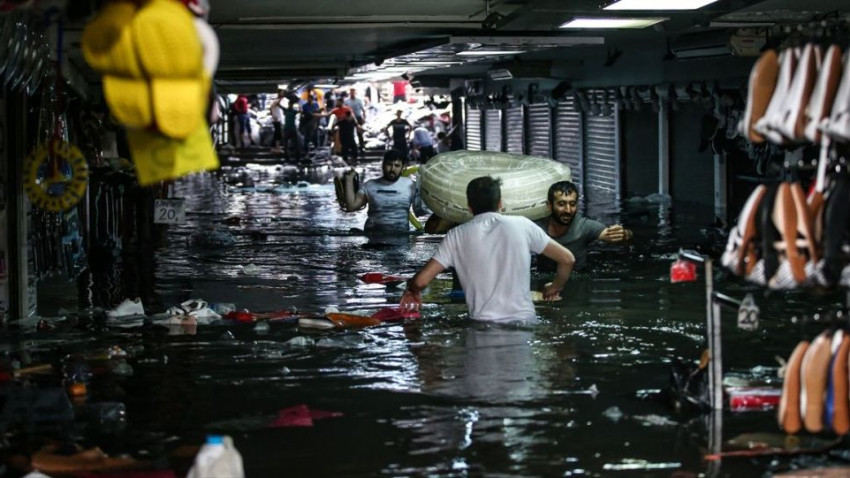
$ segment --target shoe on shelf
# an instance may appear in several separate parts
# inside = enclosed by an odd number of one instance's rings
[[[123,301],[123,302],[113,309],[107,312],[107,316],[110,318],[126,317],[133,316],[145,315],[143,304],[139,298],[132,300],[128,298]]]

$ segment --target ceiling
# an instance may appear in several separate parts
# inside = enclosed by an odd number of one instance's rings
[[[599,57],[601,63],[619,52],[659,49],[658,58],[662,56],[668,41],[684,33],[704,31],[713,24],[735,29],[745,23],[807,22],[837,11],[845,16],[850,9],[850,0],[721,0],[698,11],[684,12],[646,12],[631,16],[662,16],[670,18],[662,24],[637,31],[571,31],[559,30],[558,26],[576,16],[609,16],[617,12],[601,11],[599,5],[605,0],[395,0],[309,0],[211,0],[211,11],[209,21],[219,36],[221,56],[216,80],[220,87],[230,91],[268,89],[279,83],[296,81],[341,80],[355,72],[374,69],[376,61],[385,67],[402,55],[426,61],[438,54],[454,54],[461,42],[480,41],[521,45],[531,37],[553,37],[546,47],[532,48],[525,42],[522,54],[466,59],[463,64],[435,65],[417,69],[415,75],[421,78],[480,77],[495,65],[507,62],[543,63],[563,66],[539,74],[539,69],[529,75],[561,77],[573,60]],[[531,38],[538,45],[547,38]],[[76,55],[81,70],[87,69]]]

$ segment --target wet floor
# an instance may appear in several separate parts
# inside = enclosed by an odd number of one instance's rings
[[[633,201],[601,209],[604,222],[623,222],[637,233],[630,247],[602,247],[591,253],[592,272],[573,275],[559,303],[538,305],[539,324],[522,328],[470,324],[463,304],[446,299],[451,277],[441,275],[426,295],[422,319],[360,330],[309,333],[289,324],[273,323],[268,331],[256,331],[252,324],[199,325],[196,334],[170,334],[161,327],[109,328],[93,333],[26,334],[26,343],[36,350],[49,350],[55,340],[67,339],[66,348],[89,349],[116,343],[136,350],[133,376],[91,388],[96,395],[125,402],[128,426],[121,444],[162,441],[166,448],[199,443],[207,432],[232,434],[250,476],[754,476],[795,465],[789,458],[731,458],[719,463],[704,460],[710,436],[701,415],[676,413],[659,392],[667,387],[671,358],[696,360],[705,346],[705,291],[703,283],[670,284],[668,271],[679,247],[718,247],[705,209]],[[334,198],[331,170],[264,167],[194,177],[177,183],[177,194],[186,200],[187,222],[146,247],[132,268],[134,286],[152,314],[193,297],[259,312],[292,309],[317,313],[332,305],[342,310],[370,311],[399,302],[401,288],[359,284],[356,276],[369,271],[411,276],[434,252],[441,237],[426,235],[373,239],[350,232],[364,223],[366,213],[342,214]],[[762,328],[754,333],[736,330],[733,312],[724,317],[725,369],[748,373],[755,366],[777,367],[774,355],[788,356],[797,340],[819,333],[819,324],[792,324],[791,317],[838,309],[842,298],[795,293],[767,295],[718,271],[717,287],[736,298],[752,290],[763,309]],[[774,412],[724,413],[723,440],[745,432],[778,432]],[[343,415],[315,420],[313,427],[272,427],[277,411],[301,404]],[[210,247],[208,237],[232,237],[233,245]],[[367,179],[379,174],[374,166],[365,173]]]

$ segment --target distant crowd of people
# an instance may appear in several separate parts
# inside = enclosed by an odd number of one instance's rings
[[[272,153],[299,159],[306,153],[319,146],[332,145],[336,154],[340,155],[347,164],[356,164],[366,148],[365,125],[369,116],[375,117],[379,109],[367,98],[365,102],[358,94],[357,89],[351,88],[343,92],[325,91],[315,88],[307,88],[298,93],[281,89],[268,106],[274,131],[271,149]],[[427,115],[412,123],[403,117],[405,110],[397,109],[395,118],[380,130],[386,134],[386,147],[398,152],[404,160],[414,160],[425,163],[436,154],[450,150],[450,142],[447,128],[451,118],[437,113]],[[251,126],[252,111],[254,116],[260,108],[258,100],[253,101],[246,95],[239,95],[232,104],[230,112],[234,122],[234,147],[241,148],[258,144]],[[404,89],[394,84],[394,102],[406,101],[407,96]]]

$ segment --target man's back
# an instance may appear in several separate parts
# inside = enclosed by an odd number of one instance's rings
[[[445,267],[454,267],[465,290],[466,300],[472,319],[494,321],[535,320],[536,316],[530,294],[530,258],[532,253],[540,254],[549,242],[548,235],[527,218],[506,216],[493,212],[475,215],[473,219],[449,231],[433,258]]]
[[[415,145],[422,147],[427,147],[433,145],[433,140],[431,136],[429,131],[424,127],[419,126],[414,131],[414,136],[413,141]]]

